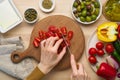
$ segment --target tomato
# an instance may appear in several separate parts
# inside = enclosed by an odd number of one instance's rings
[[[89,58],[88,59],[91,64],[96,64],[97,62],[97,60],[95,56],[89,56]]]
[[[103,56],[105,54],[103,50],[98,50],[97,52],[98,56]]]
[[[44,31],[40,30],[39,32],[39,36],[42,40],[43,39]]]
[[[67,45],[65,46],[70,47],[71,43],[70,45],[70,40],[66,40],[67,44]]]
[[[35,39],[39,44],[41,41],[42,40],[38,37],[36,37]]]
[[[63,35],[66,36],[67,35],[67,31],[66,27],[61,27],[61,29],[60,29]]]
[[[73,36],[73,31],[69,31],[67,37],[70,41],[71,40]]]
[[[117,35],[119,40],[120,38],[120,24],[119,24],[117,29],[118,33]]]
[[[90,48],[89,50],[89,54],[92,55],[96,55],[97,54],[97,50],[94,48]]]
[[[55,35],[53,32],[49,31],[45,33],[47,38],[52,37],[56,36]]]
[[[49,25],[49,29],[48,27],[49,31],[54,32],[56,32],[56,28],[57,30],[56,26],[51,25],[50,27]]]
[[[105,49],[107,53],[112,53],[114,50],[114,48],[112,44],[106,44]]]
[[[34,45],[34,47],[38,48],[39,47],[39,43],[34,39],[33,43]]]
[[[103,49],[104,47],[104,46],[103,42],[97,42],[96,44],[96,48],[99,49]]]

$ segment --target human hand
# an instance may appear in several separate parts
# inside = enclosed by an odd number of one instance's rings
[[[51,37],[46,40],[43,40],[41,43],[41,59],[39,64],[38,67],[44,74],[46,74],[53,69],[62,58],[66,52],[66,47],[64,47],[62,51],[58,54],[58,49],[63,40],[64,39],[60,39],[57,37]]]
[[[85,71],[82,64],[78,63],[80,64],[76,64],[75,60],[74,55],[71,54],[71,65],[73,73],[72,71],[72,73],[71,80],[90,80],[90,78]],[[76,66],[77,65],[79,66]]]

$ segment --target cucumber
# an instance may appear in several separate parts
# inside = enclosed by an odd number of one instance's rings
[[[119,64],[120,62],[120,55],[115,49],[114,51],[111,55]]]
[[[113,42],[113,45],[116,51],[120,54],[120,44],[119,40],[115,40],[117,41]]]

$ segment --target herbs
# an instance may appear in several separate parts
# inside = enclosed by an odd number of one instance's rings
[[[42,5],[45,9],[50,9],[51,8],[53,4],[51,0],[43,0]]]
[[[31,8],[29,9],[27,9],[24,14],[26,20],[30,22],[31,22],[37,19],[37,11],[35,9]]]

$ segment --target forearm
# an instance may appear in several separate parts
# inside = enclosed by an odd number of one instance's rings
[[[42,79],[45,75],[38,67],[38,65],[32,72],[25,80],[41,80],[41,77]]]

